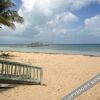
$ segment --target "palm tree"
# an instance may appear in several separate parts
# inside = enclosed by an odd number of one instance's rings
[[[18,12],[12,9],[13,6],[14,8],[15,4],[10,0],[0,0],[0,28],[2,24],[3,25],[11,28],[14,29],[16,28],[14,22],[21,23],[25,22],[24,21],[23,17],[19,16]]]

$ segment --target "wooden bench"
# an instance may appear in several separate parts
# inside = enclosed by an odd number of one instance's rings
[[[42,84],[43,74],[43,69],[41,67],[31,66],[33,65],[24,64],[16,62],[1,60],[0,61],[0,83],[4,83],[15,84],[40,84],[40,85]]]

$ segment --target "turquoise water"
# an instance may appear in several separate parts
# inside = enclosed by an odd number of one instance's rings
[[[10,51],[14,51],[29,52],[36,52],[51,53],[57,53],[72,54],[77,54],[92,55],[100,55],[100,44],[54,44],[56,45],[52,45],[40,47],[27,47],[27,45],[0,45],[0,50]]]

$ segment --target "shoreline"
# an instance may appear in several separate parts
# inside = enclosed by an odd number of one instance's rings
[[[81,54],[69,53],[62,53],[58,52],[60,53],[55,53],[43,52],[32,52],[22,51],[18,51],[6,50],[0,50],[0,52],[13,52],[17,53],[15,52],[22,53],[30,53],[43,54],[48,54],[61,55],[79,55],[92,57],[100,57],[100,55],[92,54]]]

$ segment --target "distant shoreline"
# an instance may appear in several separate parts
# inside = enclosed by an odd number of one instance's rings
[[[47,54],[60,55],[79,55],[92,57],[100,57],[100,55],[90,54],[80,54],[68,53],[55,53],[43,52],[32,52],[22,51],[18,51],[6,50],[0,50],[1,53],[2,51],[5,52],[12,52],[25,53],[30,53],[43,54]]]

